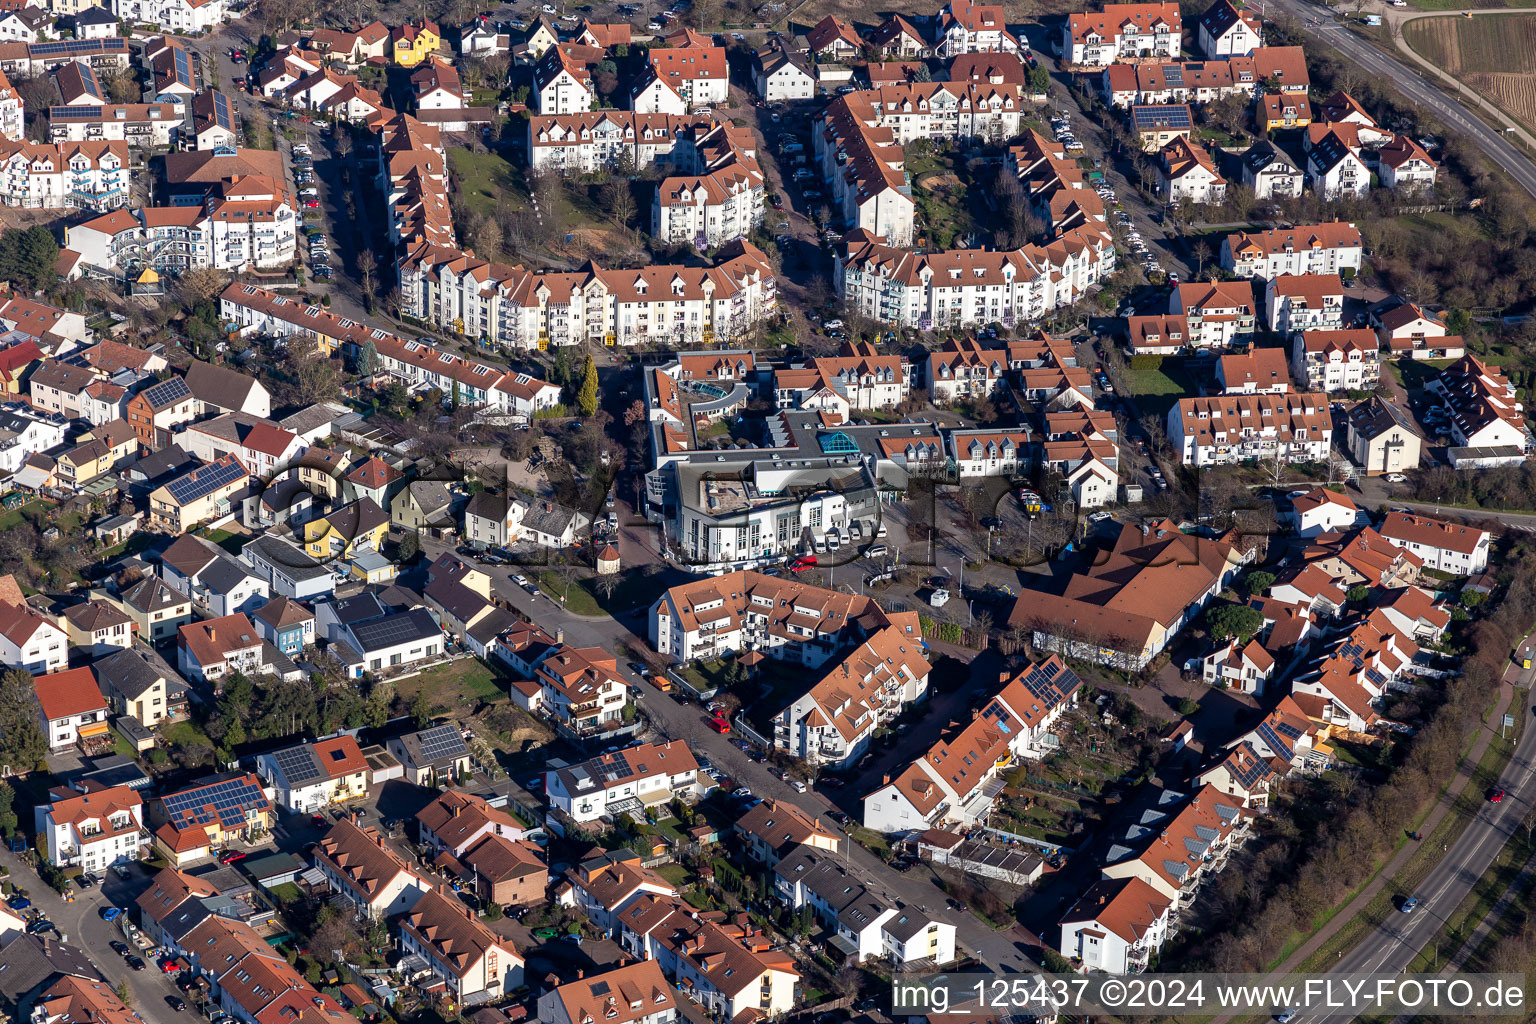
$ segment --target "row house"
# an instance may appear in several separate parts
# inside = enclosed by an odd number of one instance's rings
[[[734,824],[733,830],[741,839],[744,847],[754,860],[770,867],[802,845],[834,853],[839,852],[841,839],[815,818],[795,805],[772,798],[767,798],[749,807]]]
[[[955,464],[957,473],[962,480],[993,476],[1009,477],[1026,474],[1033,460],[1034,447],[1027,429],[1021,428],[1014,431],[1000,431],[983,429],[950,431],[945,439],[949,457]]]
[[[528,120],[529,163],[535,171],[552,170],[562,173],[590,174],[605,170],[638,171],[658,164],[668,166],[680,174],[701,174],[700,141],[714,134],[735,142],[741,135],[705,116],[644,113],[633,111],[606,109],[571,113],[531,115]]]
[[[1490,551],[1491,537],[1490,532],[1462,524],[1401,512],[1390,512],[1379,529],[1380,536],[1389,543],[1407,550],[1422,560],[1424,567],[1460,576],[1470,576],[1486,571]]]
[[[422,244],[453,246],[456,240],[447,194],[447,163],[440,130],[404,112],[373,122],[379,141],[379,165],[378,180],[387,197],[391,241],[409,250]]]
[[[351,902],[357,916],[375,920],[410,911],[433,887],[429,882],[418,876],[396,850],[385,842],[376,829],[360,827],[349,818],[343,818],[336,823],[315,847],[313,853],[314,865],[321,873],[329,889]]]
[[[1474,356],[1465,355],[1429,382],[1426,389],[1438,396],[1448,416],[1451,434],[1457,445],[1465,447],[1504,448],[1523,456],[1530,447],[1529,434],[1516,388],[1498,367],[1489,366]],[[1437,344],[1449,341],[1437,338]]]
[[[593,925],[606,935],[617,936],[619,917],[630,907],[649,896],[676,897],[677,891],[673,884],[641,865],[639,855],[627,849],[609,851],[594,851],[566,870],[564,881],[555,888],[556,901],[559,905],[573,908],[584,914]]]
[[[1201,773],[1197,781],[1240,801],[1245,809],[1261,811],[1267,809],[1270,797],[1277,784],[1298,770],[1317,771],[1332,767],[1331,748],[1320,738],[1316,727],[1296,701],[1284,696],[1271,712],[1255,727],[1227,748],[1222,761]]]
[[[313,29],[305,41],[309,51],[322,55],[325,59],[351,66],[361,65],[373,57],[382,61],[390,56],[390,28],[377,19],[364,25],[348,30]]]
[[[1048,748],[1044,737],[1052,731],[1061,714],[1074,703],[1081,679],[1054,655],[1043,662],[1027,666],[1016,675],[1002,674],[998,691],[984,705],[973,720],[917,758],[891,780],[863,798],[863,826],[881,833],[916,831],[953,824],[969,825],[985,819],[1003,786],[1000,774],[1021,759],[1039,760]]]
[[[820,178],[830,184],[830,205],[847,231],[866,231],[900,248],[911,245],[915,236],[915,204],[904,171],[904,153],[892,128],[873,122],[874,112],[851,95],[838,97],[814,120],[812,129],[813,155]]]
[[[115,36],[90,40],[82,39],[73,41],[67,46],[61,46],[58,42],[32,43],[19,42],[7,43],[0,42],[0,71],[17,79],[40,76],[61,65],[77,62],[87,62],[94,68],[125,68],[129,66],[132,55],[127,39]]]
[[[1041,318],[1051,311],[1079,300],[1115,270],[1116,255],[1111,235],[1103,225],[1090,224],[1068,230],[1062,236],[1044,244],[1032,244],[1006,251],[967,249],[928,253],[914,252],[860,230],[847,238],[834,266],[834,288],[850,307],[871,320],[930,330],[1000,323],[1009,326]]]
[[[1343,282],[1338,274],[1311,274],[1307,275],[1279,275],[1268,280],[1265,287],[1266,320],[1271,331],[1283,336],[1306,331],[1337,331],[1343,327]]]
[[[1418,646],[1404,634],[1378,609],[1340,634],[1292,681],[1292,699],[1309,717],[1345,734],[1366,734],[1378,721],[1378,703],[1383,694],[1406,674],[1419,650]]]
[[[1233,96],[1248,98],[1254,96],[1258,81],[1251,58],[1239,57],[1228,60],[1192,61],[1172,61],[1156,63],[1112,64],[1104,68],[1100,78],[1100,90],[1106,102],[1117,108],[1129,108],[1135,105],[1205,103]]]
[[[977,338],[949,339],[942,348],[929,355],[925,374],[931,402],[947,407],[957,401],[979,402],[995,398],[1006,389],[1010,370],[1007,349],[985,349]]]
[[[1360,232],[1354,224],[1336,221],[1328,223],[1229,234],[1223,241],[1220,256],[1222,268],[1237,277],[1267,280],[1280,275],[1330,274],[1351,275],[1358,272],[1362,267],[1363,245]]]
[[[1130,350],[1133,355],[1160,355],[1177,354],[1189,344],[1188,319],[1184,315],[1166,314],[1134,315],[1126,318],[1126,332]]]
[[[878,629],[832,667],[817,683],[773,718],[773,746],[811,765],[835,769],[850,766],[868,750],[877,731],[890,725],[899,714],[926,696],[931,665],[925,658],[919,629],[908,621]]]
[[[1326,330],[1303,330],[1295,336],[1292,351],[1292,363],[1299,385],[1306,390],[1333,392],[1342,390],[1357,391],[1373,391],[1380,380],[1381,352],[1375,334],[1366,328]]]
[[[1102,872],[1104,880],[1139,879],[1173,905],[1166,923],[1177,926],[1179,909],[1188,907],[1206,880],[1224,869],[1233,851],[1243,843],[1251,832],[1251,816],[1240,803],[1207,784],[1191,795],[1168,790],[1160,792],[1153,807],[1144,810],[1133,826],[1111,843]]]
[[[673,1024],[680,1019],[677,992],[666,980],[657,961],[643,960],[565,984],[544,992],[538,999],[537,1019],[548,1024],[594,1024],[599,1021],[609,1024]]]
[[[1300,393],[1208,396],[1180,400],[1167,414],[1168,437],[1181,464],[1195,466],[1229,464],[1258,459],[1279,459],[1289,462],[1324,462],[1329,454],[1333,430],[1327,394],[1317,392]]]
[[[911,398],[911,366],[903,355],[881,355],[871,342],[845,342],[837,356],[813,358],[807,365],[774,370],[773,379],[776,406],[781,409],[812,408],[816,394],[824,389],[831,391],[844,411],[894,408]]]
[[[477,918],[477,914],[454,893],[433,889],[416,901],[400,922],[400,947],[403,953],[422,958],[433,975],[456,1002],[472,1004],[497,1000],[522,987],[525,961],[509,939],[499,937]]]
[[[883,956],[899,967],[923,960],[940,967],[955,960],[955,925],[934,920],[914,905],[898,907],[854,878],[842,860],[812,847],[800,846],[774,866],[774,895],[794,912],[807,906],[831,936],[829,942],[856,963]]]
[[[654,265],[631,270],[604,270],[591,263],[570,273],[541,273],[478,260],[456,250],[422,245],[401,263],[402,310],[411,316],[510,348],[527,349],[592,342],[625,346],[663,341],[682,349],[740,336],[776,309],[776,283],[765,253],[742,238],[724,245],[713,267]]]
[[[33,209],[63,209],[110,210],[126,205],[128,198],[128,152],[126,143],[113,141],[56,143],[41,143],[0,141],[0,204]]]
[[[1063,59],[1070,65],[1087,66],[1106,66],[1122,59],[1156,57],[1175,59],[1179,56],[1182,44],[1182,16],[1178,3],[1130,3],[1126,4],[1106,4],[1102,11],[1069,14],[1063,26],[1060,50]]]
[[[1286,129],[1303,128],[1312,124],[1313,116],[1309,99],[1305,94],[1283,92],[1265,93],[1255,96],[1255,121],[1258,128],[1265,133]]]

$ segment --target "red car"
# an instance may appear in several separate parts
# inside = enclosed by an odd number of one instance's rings
[[[1489,797],[1489,801],[1493,803],[1500,803],[1504,797],[1505,793],[1503,788],[1492,790]]]
[[[730,723],[727,719],[717,717],[711,719],[709,723],[714,730],[723,735],[729,733],[731,728]]]
[[[248,856],[245,851],[232,850],[224,852],[219,858],[220,862],[226,865],[231,864],[244,859]]]
[[[180,971],[180,967],[174,959],[167,958],[161,960],[158,965],[164,974],[175,974]]]
[[[306,209],[318,209],[320,205],[318,200],[311,199],[304,201],[303,206]]]

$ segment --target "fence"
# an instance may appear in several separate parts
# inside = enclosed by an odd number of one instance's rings
[[[742,714],[738,713],[732,724],[734,729],[759,746],[766,748],[773,748],[773,743],[747,724]]]

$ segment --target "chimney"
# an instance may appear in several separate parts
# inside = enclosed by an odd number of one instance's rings
[[[891,779],[890,774],[885,774],[882,778],[882,785],[890,784]]]
[[[557,628],[555,632],[555,642],[558,644],[563,642],[564,632],[563,628]]]
[[[216,629],[211,626],[208,630],[208,636],[211,641],[216,640]]]

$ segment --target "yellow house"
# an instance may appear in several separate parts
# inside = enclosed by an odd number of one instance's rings
[[[301,483],[310,493],[327,501],[333,501],[341,496],[341,482],[351,462],[351,455],[343,450],[339,451],[318,447],[310,447],[303,453],[298,464],[298,477]]]
[[[524,40],[526,57],[532,61],[538,61],[549,48],[558,45],[559,39],[556,30],[546,17],[540,15],[527,30]]]
[[[423,18],[407,23],[391,30],[391,44],[394,63],[406,67],[415,67],[440,48],[441,38],[438,27],[430,20]]]
[[[363,550],[378,551],[388,531],[389,522],[387,514],[370,498],[364,497],[332,513],[305,523],[303,527],[305,549],[312,556],[318,558],[349,557]]]

